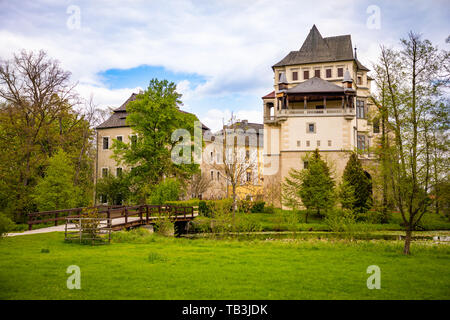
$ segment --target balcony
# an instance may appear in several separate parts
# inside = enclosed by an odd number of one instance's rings
[[[334,116],[344,116],[348,120],[353,119],[356,115],[355,108],[331,108],[329,109],[282,109],[278,111],[276,115],[268,116],[264,117],[264,122],[269,124],[271,123],[275,123],[280,120],[284,120],[289,117],[303,117]]]

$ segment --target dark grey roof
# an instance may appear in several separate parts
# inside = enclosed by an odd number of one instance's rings
[[[344,93],[344,88],[322,79],[317,77],[313,77],[299,84],[292,88],[286,90],[287,93],[314,93],[330,92]]]
[[[351,39],[351,35],[346,35],[323,38],[315,25],[313,26],[299,51],[292,51],[284,58],[280,62],[276,63],[273,67],[290,65],[311,63],[341,61],[354,59]]]
[[[363,65],[361,63],[358,59],[355,59],[355,61],[357,65],[357,69],[360,70],[366,71],[370,71],[370,69],[369,69]]]
[[[126,106],[127,106],[129,102],[137,100],[136,99],[137,95],[136,93],[132,93],[130,97],[118,108],[113,111],[126,111]]]
[[[132,94],[119,108],[115,109],[112,115],[104,122],[95,128],[98,129],[112,128],[121,127],[129,127],[129,126],[126,122],[126,118],[128,114],[126,111],[126,107],[131,101],[135,101],[137,96],[136,92]],[[202,123],[202,130],[209,130],[209,128]],[[178,110],[183,113],[192,114],[190,113],[182,110]]]

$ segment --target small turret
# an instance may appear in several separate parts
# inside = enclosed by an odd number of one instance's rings
[[[343,85],[344,88],[348,88],[351,89],[352,87],[353,81],[350,75],[350,73],[347,68],[344,74],[344,77],[342,81]]]

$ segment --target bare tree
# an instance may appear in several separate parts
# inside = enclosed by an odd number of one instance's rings
[[[217,142],[221,147],[222,151],[218,158],[219,162],[217,161],[212,165],[227,182],[227,189],[230,185],[233,201],[233,223],[235,218],[237,194],[237,187],[244,184],[247,179],[247,174],[251,175],[257,164],[257,136],[255,130],[247,130],[246,132],[236,126],[237,122],[235,117],[232,115],[227,125],[224,124],[220,135],[215,137]]]
[[[191,180],[189,188],[189,194],[193,196],[195,198],[199,198],[199,196],[209,189],[208,188],[212,185],[212,181],[206,174],[202,173],[196,173],[198,174],[194,174]]]

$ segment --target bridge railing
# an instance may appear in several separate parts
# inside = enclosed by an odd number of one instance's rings
[[[65,221],[67,217],[78,218],[83,215],[83,210],[90,209],[97,209],[100,218],[105,218],[108,222],[108,227],[111,227],[114,219],[124,218],[125,224],[128,224],[130,217],[139,217],[139,220],[134,220],[147,224],[155,220],[165,217],[169,218],[171,220],[194,218],[195,216],[195,212],[194,207],[177,206],[169,205],[145,205],[123,206],[119,205],[113,206],[100,205],[95,207],[76,208],[38,212],[28,214],[28,222],[29,230],[32,230],[32,225],[53,222],[56,227],[60,221]]]

